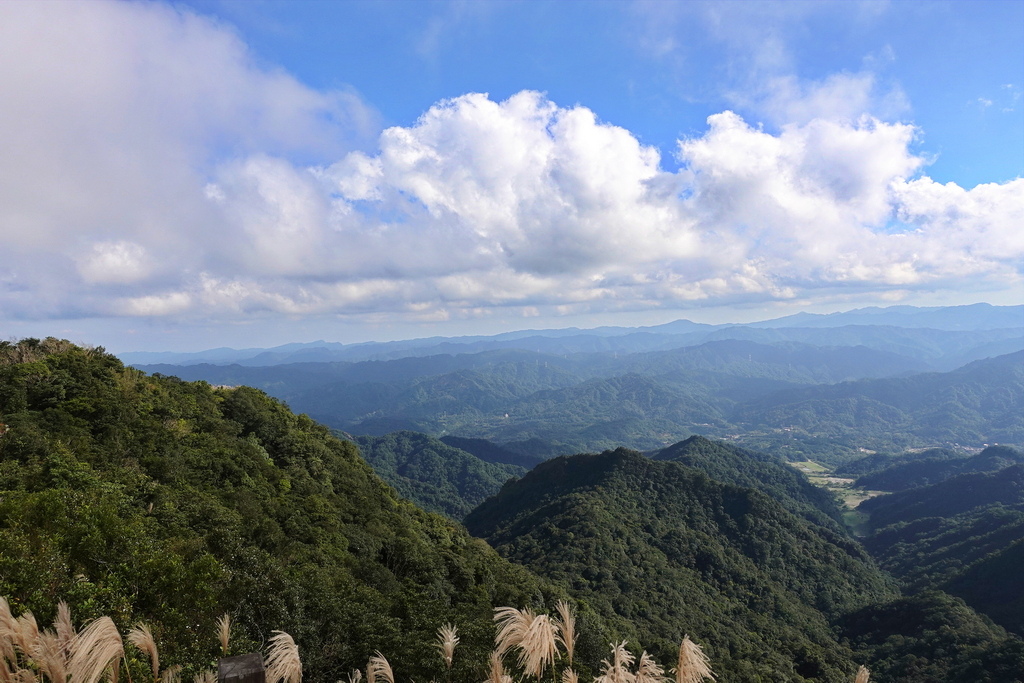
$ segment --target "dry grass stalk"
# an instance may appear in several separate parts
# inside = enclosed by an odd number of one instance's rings
[[[859,667],[855,680],[855,683],[869,683],[870,675],[870,671],[863,665]]]
[[[500,652],[496,650],[491,652],[489,659],[489,674],[487,680],[483,683],[512,683],[512,679],[509,675],[505,674]]]
[[[495,647],[501,657],[510,649],[520,644],[529,625],[535,617],[532,611],[528,608],[521,610],[511,607],[495,608],[493,620],[497,623],[497,630],[495,638]]]
[[[557,627],[547,615],[536,615],[528,608],[521,610],[509,607],[496,609],[494,619],[499,625],[496,637],[496,647],[502,655],[513,646],[520,649],[519,664],[527,675],[540,678],[546,666],[553,662],[557,654],[557,642],[558,634]]]
[[[556,610],[559,616],[557,620],[559,639],[566,651],[569,667],[573,662],[573,658],[576,639],[575,624],[575,616],[569,603],[564,600],[560,600],[556,605]]]
[[[704,653],[698,644],[694,643],[687,634],[680,645],[678,663],[675,671],[676,683],[699,683],[705,678],[715,678],[709,664],[709,658]]]
[[[226,656],[229,648],[230,640],[230,635],[231,621],[230,614],[226,613],[217,620],[217,626],[218,636],[221,646],[222,656]]]
[[[124,652],[122,640],[112,620],[108,617],[100,617],[84,627],[73,644],[68,671],[71,683],[97,683],[108,669],[111,669],[111,679],[116,681],[118,661]]]
[[[138,623],[127,635],[128,640],[136,647],[149,657],[151,666],[152,675],[154,683],[158,683],[160,679],[159,666],[159,653],[157,645],[150,628],[145,623]]]
[[[457,634],[457,628],[450,624],[446,624],[439,628],[437,634],[438,641],[436,645],[440,651],[448,669],[452,668],[454,651],[460,640]]]
[[[160,683],[179,683],[180,679],[180,673],[182,669],[182,665],[173,665],[166,668],[162,673],[160,679]]]
[[[32,655],[32,658],[39,670],[49,681],[63,683],[67,682],[67,667],[68,663],[67,654],[61,644],[60,636],[52,631],[44,631],[39,637],[36,648]]]
[[[302,676],[302,667],[297,646],[290,635],[282,631],[274,631],[275,635],[270,639],[270,646],[268,655],[265,661],[266,677],[266,683],[300,683]]]
[[[60,646],[66,658],[70,656],[71,647],[76,637],[76,633],[72,621],[70,609],[66,602],[62,600],[58,603],[56,616],[53,624],[58,640]]]
[[[394,683],[394,674],[391,666],[385,657],[378,651],[370,658],[367,667],[368,681],[377,681],[378,677],[386,683]]]
[[[626,648],[626,640],[617,645],[612,642],[612,660],[602,660],[602,675],[595,679],[595,683],[634,683],[636,677],[628,670],[635,658]]]
[[[216,672],[211,669],[208,669],[194,676],[193,683],[218,683],[218,677]]]
[[[17,634],[15,644],[25,656],[33,657],[38,644],[40,632],[35,618],[31,611],[26,611],[15,620],[15,626],[17,630]]]
[[[20,683],[39,683],[39,680],[34,671],[30,669],[20,669],[16,674],[15,682]]]
[[[19,631],[17,623],[12,614],[6,598],[0,596],[0,683],[6,683],[12,680],[15,673],[18,669],[18,659],[14,644],[18,638]]]
[[[635,683],[666,683],[667,679],[663,668],[644,650],[638,662],[635,678]]]

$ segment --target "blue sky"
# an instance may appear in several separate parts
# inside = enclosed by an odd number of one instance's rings
[[[243,2],[97,2],[10,2],[0,5],[0,182],[0,327],[6,337],[55,335],[123,350],[259,346],[321,338],[345,342],[549,327],[658,323],[682,317],[718,323],[886,304],[1020,303],[1024,298],[1024,2]]]

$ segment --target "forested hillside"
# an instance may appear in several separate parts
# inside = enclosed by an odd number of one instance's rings
[[[762,492],[716,481],[698,470],[671,461],[656,461],[622,449],[595,455],[564,456],[542,464],[471,513],[465,521],[471,532],[487,539],[503,555],[560,584],[586,600],[605,617],[626,619],[634,625],[634,637],[662,657],[669,655],[673,641],[688,633],[702,635],[723,676],[729,679],[840,680],[842,671],[853,671],[852,653],[836,641],[828,620],[843,612],[895,597],[895,591],[857,543],[839,533],[801,519]]]
[[[962,598],[975,609],[1018,635],[1024,635],[1024,583],[1021,579],[1021,568],[1024,564],[1024,465],[1017,464],[992,472],[960,474],[936,483],[872,499],[860,507],[868,513],[875,532],[865,540],[866,546],[884,568],[900,579],[910,591],[940,589]],[[973,458],[961,459],[976,468],[1016,459],[1020,454],[1009,449],[993,448]]]
[[[384,480],[393,486],[399,494],[426,510],[441,513],[457,521],[484,500],[497,492],[508,479],[523,475],[527,470],[521,466],[486,462],[472,454],[424,434],[401,431],[379,437],[365,436],[353,437],[364,458]]]
[[[125,628],[141,619],[152,625],[166,664],[184,664],[188,675],[209,664],[217,651],[213,622],[224,612],[234,615],[236,650],[257,647],[276,629],[286,630],[298,640],[309,680],[336,681],[379,649],[388,654],[401,680],[426,680],[441,675],[440,661],[432,651],[436,628],[448,621],[460,626],[464,657],[458,660],[459,679],[483,680],[492,637],[491,609],[501,605],[549,607],[560,593],[504,559],[456,525],[400,499],[359,456],[355,445],[333,438],[326,429],[251,388],[224,389],[144,375],[104,353],[49,339],[0,344],[0,595],[8,596],[16,612],[30,608],[42,623],[51,621],[58,600],[67,600],[79,620],[109,615]],[[591,618],[589,636],[602,645],[608,638]]]
[[[960,474],[998,471],[1013,464],[1024,463],[1024,452],[1005,446],[991,446],[972,456],[949,457],[948,452],[930,457],[917,457],[896,462],[887,467],[859,476],[855,485],[869,489],[894,492],[935,484]]]

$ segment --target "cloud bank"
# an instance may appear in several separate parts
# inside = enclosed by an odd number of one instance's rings
[[[703,134],[678,142],[678,171],[666,171],[661,150],[643,145],[631,131],[602,121],[585,106],[563,107],[538,92],[523,91],[502,102],[476,92],[436,103],[412,125],[376,132],[374,111],[351,92],[322,93],[258,64],[228,27],[164,5],[91,2],[64,5],[4,3],[0,8],[0,225],[5,247],[0,256],[0,306],[8,319],[109,316],[226,320],[249,317],[334,315],[431,321],[509,311],[524,315],[655,309],[794,299],[822,301],[857,293],[1008,289],[1021,286],[1024,249],[1024,179],[969,188],[938,184],[924,175],[927,161],[911,152],[916,128],[863,114],[872,84],[866,75],[836,75],[814,88],[781,80],[773,85],[766,114],[783,122],[771,133],[728,110],[711,116]]]

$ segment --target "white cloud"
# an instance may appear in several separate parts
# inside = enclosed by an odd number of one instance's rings
[[[79,260],[78,269],[84,281],[89,284],[103,284],[112,283],[129,284],[143,280],[151,272],[152,260],[142,245],[123,241],[96,243],[88,254]]]
[[[207,241],[220,230],[221,216],[201,191],[222,159],[262,152],[315,160],[335,159],[374,132],[373,112],[349,91],[317,92],[286,74],[256,66],[246,47],[229,29],[210,20],[160,3],[94,2],[0,2],[0,224],[5,248],[0,254],[0,271],[37,290],[36,309],[46,309],[44,289],[74,291],[76,273],[90,285],[136,283],[163,286],[169,272],[201,269],[208,255]]]
[[[586,106],[562,107],[537,92],[523,91],[502,102],[474,93],[437,103],[412,125],[383,130],[374,147],[351,151],[373,117],[352,94],[315,92],[288,76],[254,66],[243,44],[225,27],[163,5],[94,2],[68,5],[0,3],[0,90],[6,97],[0,104],[0,304],[9,318],[109,315],[201,319],[327,315],[423,321],[481,317],[501,309],[528,315],[609,311],[835,296],[835,292],[1019,287],[1024,256],[1024,180],[967,189],[920,176],[926,162],[911,150],[916,128],[871,117],[879,101],[875,79],[870,74],[837,74],[814,84],[779,77],[764,92],[762,104],[781,124],[769,132],[728,111],[710,116],[705,133],[679,142],[680,171],[665,171],[660,151],[642,144],[631,131],[601,121]]]

